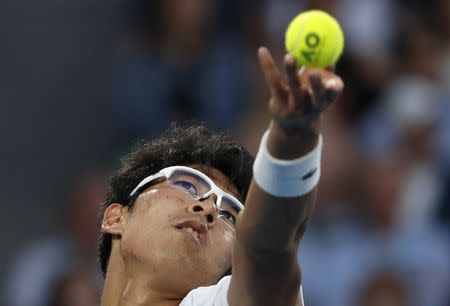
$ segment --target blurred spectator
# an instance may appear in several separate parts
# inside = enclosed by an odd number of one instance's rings
[[[437,114],[440,102],[438,88],[425,80],[404,77],[393,84],[392,90],[382,106],[385,112],[385,117],[390,118],[390,125],[393,129],[392,133],[395,138],[395,146],[390,148],[398,152],[407,173],[403,182],[403,186],[399,202],[401,223],[406,226],[410,225],[419,226],[425,223],[430,223],[437,208],[438,200],[443,188],[442,183],[442,178],[437,162],[435,145]]]
[[[326,140],[323,147],[322,160],[323,169],[319,186],[320,193],[319,193],[316,207],[317,219],[315,223],[318,225],[326,224],[328,228],[332,228],[344,226],[350,222],[355,217],[352,211],[351,203],[357,198],[357,193],[354,192],[357,178],[360,174],[360,163],[361,157],[355,145],[353,135],[351,131],[351,126],[344,118],[336,104],[330,109],[329,109],[324,117],[323,126],[323,133]],[[328,234],[333,235],[333,230]]]
[[[389,55],[395,29],[397,16],[395,1],[387,0],[372,1],[370,0],[339,0],[337,6],[337,14],[346,36],[346,54],[361,59],[373,60],[382,58]]]
[[[110,93],[114,107],[121,116],[121,124],[127,132],[126,138],[131,140],[155,135],[167,127],[169,121],[183,121],[193,119],[203,121],[213,128],[228,129],[235,127],[249,106],[247,93],[248,91],[246,67],[247,57],[246,42],[232,32],[221,32],[218,24],[219,2],[206,0],[163,0],[148,1],[138,0],[131,2],[136,5],[125,30],[121,35],[117,52],[114,58]],[[242,21],[236,20],[239,25]]]
[[[64,276],[70,272],[75,264],[85,266],[92,279],[99,279],[98,269],[96,261],[96,249],[99,226],[97,217],[99,206],[104,199],[105,185],[101,175],[95,174],[91,174],[82,177],[72,188],[67,195],[65,215],[60,221],[62,228],[60,232],[55,235],[42,239],[36,240],[20,249],[14,257],[10,266],[10,272],[5,282],[5,294],[8,306],[48,306],[55,294],[53,291]],[[73,294],[77,291],[83,292],[83,289],[78,287],[79,277],[68,276],[59,289],[65,289],[61,293],[61,299],[65,299],[67,295]],[[91,287],[91,290],[100,288],[98,282],[97,286]]]
[[[449,39],[450,35],[450,2],[446,0],[435,0],[436,4],[431,6],[433,10],[431,16],[435,26],[436,30],[441,33],[441,36],[444,41],[446,41],[447,47],[447,52],[450,43]],[[428,4],[425,0],[424,2]]]
[[[397,223],[398,200],[406,172],[402,164],[396,160],[368,161],[360,186],[356,185],[353,192],[361,191],[363,197],[356,208],[363,214],[352,222],[347,222],[345,226],[333,227],[331,233],[320,231],[314,225],[306,235],[299,254],[302,265],[305,297],[305,303],[312,306],[320,305],[335,306],[352,305],[360,294],[361,286],[370,276],[381,271],[391,271],[407,282],[407,293],[411,298],[411,306],[429,306],[446,305],[447,289],[450,284],[449,274],[450,264],[448,260],[448,235],[433,226],[402,227]]]
[[[398,38],[397,51],[398,74],[385,89],[378,103],[363,121],[362,140],[369,151],[365,153],[378,158],[382,155],[386,156],[399,155],[405,168],[409,173],[405,176],[399,209],[402,211],[399,216],[404,224],[408,223],[418,227],[425,223],[430,222],[437,209],[438,201],[443,189],[443,177],[437,162],[437,128],[439,124],[439,119],[438,113],[446,100],[445,92],[438,82],[443,64],[444,55],[439,38],[428,26],[412,15],[408,27],[404,27]]]
[[[95,280],[92,279],[92,273],[88,270],[92,267],[75,266],[62,276],[56,283],[52,291],[53,295],[50,300],[49,306],[95,306],[100,304],[100,297]]]
[[[367,284],[363,287],[359,301],[355,306],[406,306],[410,305],[405,283],[402,279],[395,276],[389,273],[381,273],[368,280]]]
[[[437,147],[438,145],[439,159],[441,168],[440,169],[444,180],[440,202],[439,210],[437,212],[437,217],[439,221],[445,224],[450,229],[450,120],[448,120],[448,114],[450,114],[450,90],[448,94],[447,102],[445,102],[440,110],[438,132]]]

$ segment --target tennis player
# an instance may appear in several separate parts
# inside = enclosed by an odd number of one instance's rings
[[[316,190],[320,175],[320,160],[322,141],[320,130],[320,115],[340,95],[344,82],[330,69],[297,69],[294,59],[290,55],[285,55],[283,74],[279,71],[268,49],[260,48],[258,53],[259,62],[271,93],[269,110],[273,117],[263,138],[254,163],[247,151],[224,135],[214,133],[201,126],[193,126],[187,129],[173,128],[160,138],[142,146],[123,159],[121,168],[111,177],[110,190],[102,210],[102,223],[99,247],[99,256],[105,279],[101,306],[135,306],[140,305],[163,306],[190,306],[303,305],[300,268],[297,262],[297,250],[314,206]]]

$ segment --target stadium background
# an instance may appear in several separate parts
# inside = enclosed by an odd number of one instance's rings
[[[320,194],[315,218],[300,249],[306,306],[407,306],[450,306],[449,219],[450,195],[450,2],[446,0],[321,0],[313,1],[269,0],[261,1],[237,0],[65,0],[2,0],[0,4],[0,133],[2,141],[0,156],[1,231],[2,243],[0,258],[1,304],[8,306],[57,305],[96,305],[100,285],[95,264],[95,233],[98,227],[96,211],[104,189],[103,175],[117,165],[119,157],[130,149],[137,139],[150,139],[166,128],[169,121],[197,119],[216,129],[227,129],[253,153],[268,122],[266,107],[268,95],[257,66],[256,53],[258,45],[267,45],[281,60],[283,49],[283,32],[290,19],[305,8],[322,8],[339,18],[346,36],[346,49],[336,69],[347,85],[339,103],[327,112],[324,122],[325,146]]]

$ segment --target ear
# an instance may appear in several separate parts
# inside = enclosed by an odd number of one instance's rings
[[[121,235],[123,231],[125,217],[128,211],[128,208],[120,204],[114,203],[108,207],[104,213],[101,228],[101,232],[116,235]]]

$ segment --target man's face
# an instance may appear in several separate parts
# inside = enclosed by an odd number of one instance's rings
[[[214,203],[215,195],[203,201],[196,200],[186,193],[163,181],[163,182],[155,184],[141,192],[134,204],[132,211],[128,212],[121,240],[121,252],[127,267],[154,274],[160,274],[162,283],[166,280],[172,282],[176,281],[180,290],[189,290],[196,287],[215,283],[231,266],[231,254],[234,232],[222,221],[218,219]],[[225,175],[216,169],[192,166],[206,174],[223,190],[237,196],[237,189],[233,186]],[[200,242],[196,234],[187,227],[192,227],[195,231],[200,232]]]

